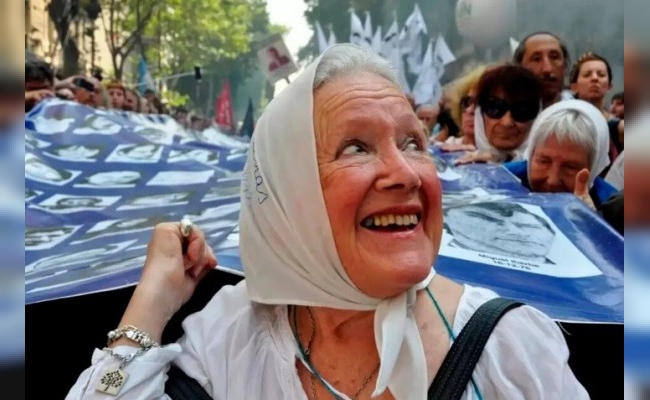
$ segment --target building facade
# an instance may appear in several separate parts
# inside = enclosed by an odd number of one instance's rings
[[[55,25],[48,12],[48,6],[51,0],[25,0],[24,7],[25,22],[24,27],[24,33],[25,47],[46,60],[56,68],[62,68],[64,54],[62,45]],[[67,40],[73,40],[79,51],[78,67],[80,73],[91,73],[94,67],[100,67],[106,76],[112,75],[113,70],[110,50],[107,41],[101,14],[93,21],[81,12],[81,15],[71,21]],[[9,3],[20,3],[17,1],[10,1]]]

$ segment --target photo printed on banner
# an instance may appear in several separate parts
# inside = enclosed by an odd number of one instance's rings
[[[50,166],[34,155],[29,153],[25,155],[25,178],[44,183],[58,186],[62,186],[74,180],[81,172],[62,169],[56,169]]]
[[[142,177],[140,172],[134,171],[112,171],[110,172],[100,172],[81,179],[80,183],[74,185],[74,187],[83,188],[95,188],[99,189],[104,188],[131,188],[135,187]]]
[[[73,133],[79,135],[114,135],[120,132],[123,129],[120,125],[103,116],[94,113],[88,115],[85,120],[81,123],[79,127],[73,130]]]
[[[462,176],[454,170],[453,166],[449,164],[446,160],[435,156],[432,156],[436,167],[439,179],[446,181],[455,181],[461,179]]]
[[[169,132],[159,129],[146,126],[140,127],[135,127],[134,132],[143,138],[155,144],[164,145],[172,145],[174,137],[173,133]]]
[[[80,145],[64,145],[44,151],[44,154],[53,158],[66,161],[81,162],[97,162],[97,156],[100,155],[102,149],[99,147]]]
[[[194,192],[178,192],[176,193],[170,193],[151,195],[133,198],[118,208],[118,211],[122,211],[135,209],[154,208],[172,206],[187,205],[193,197]]]
[[[77,196],[60,194],[56,194],[42,201],[36,205],[32,205],[31,207],[45,210],[53,213],[62,214],[72,213],[86,211],[100,211],[116,203],[121,197],[119,196]]]
[[[206,194],[202,199],[201,202],[206,202],[219,200],[229,198],[240,198],[241,183],[241,179],[230,179],[228,180],[220,180],[215,183]]]
[[[25,283],[27,284],[40,276],[49,275],[66,271],[72,268],[81,266],[87,268],[91,263],[96,262],[109,255],[122,252],[135,242],[134,240],[129,240],[124,242],[101,245],[95,248],[81,250],[77,249],[73,246],[65,247],[66,252],[42,258],[30,264],[25,266]]]
[[[106,158],[106,162],[137,163],[157,163],[160,159],[163,151],[163,147],[155,144],[130,144],[126,145],[122,144],[117,146],[113,152]]]
[[[93,240],[100,238],[104,238],[123,234],[127,234],[151,230],[157,224],[165,222],[169,222],[169,218],[164,216],[155,216],[157,217],[145,218],[139,218],[116,220],[110,220],[102,221],[96,224],[91,228],[81,237],[77,240],[74,241],[70,244],[78,244]]]
[[[561,231],[538,206],[502,201],[486,201],[474,203],[455,205],[444,208],[443,214],[444,228],[442,242],[439,255],[532,273],[565,278],[575,278],[601,275],[602,273]]]
[[[509,197],[501,194],[492,194],[483,189],[476,188],[471,190],[461,191],[443,191],[442,200],[443,208],[464,204],[480,202],[501,200]]]
[[[144,263],[146,255],[133,256],[126,258],[113,255],[108,259],[103,257],[95,259],[86,267],[72,269],[64,273],[56,274],[43,275],[39,277],[34,277],[30,280],[30,284],[38,282],[38,289],[27,291],[29,293],[73,286],[78,285],[91,280],[136,268],[140,269]]]
[[[196,161],[207,165],[211,165],[215,164],[219,162],[219,153],[215,151],[212,151],[204,149],[194,149],[190,150],[171,150],[168,160],[169,163],[176,163],[186,161]]]
[[[241,207],[241,202],[234,202],[214,207],[207,208],[197,212],[185,214],[185,216],[195,223],[214,220],[229,219],[234,220],[238,220]]]
[[[34,199],[43,194],[43,192],[42,191],[38,191],[26,188],[25,189],[25,202],[28,202]]]
[[[61,243],[74,234],[82,225],[77,226],[72,226],[50,227],[49,228],[43,227],[33,228],[35,227],[25,227],[25,251],[32,251],[49,249]]]
[[[215,173],[214,169],[205,171],[165,171],[157,173],[145,186],[177,186],[184,185],[205,184],[210,180]]]
[[[40,135],[52,135],[66,132],[70,129],[71,125],[75,122],[75,118],[49,118],[42,116],[37,116],[30,121],[34,124],[34,130]]]
[[[52,144],[49,142],[43,141],[35,138],[32,133],[27,133],[25,136],[25,146],[29,148],[36,149],[40,149],[49,147]]]

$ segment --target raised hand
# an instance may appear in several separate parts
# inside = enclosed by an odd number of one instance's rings
[[[477,148],[473,145],[469,144],[459,144],[449,143],[445,143],[440,146],[440,147],[442,151],[447,152],[468,151],[475,151],[476,149]]]
[[[455,160],[454,164],[459,165],[477,163],[492,163],[497,162],[495,155],[489,152],[485,151],[472,151],[474,152],[469,152],[464,155],[456,160]]]
[[[589,187],[588,183],[590,174],[590,172],[587,168],[583,168],[576,176],[575,181],[574,194],[579,198],[591,208],[595,210],[596,208],[591,197],[589,193]]]
[[[189,300],[201,279],[218,264],[212,250],[205,240],[205,236],[198,228],[194,227],[188,238],[183,238],[180,229],[180,223],[162,223],[155,227],[147,249],[147,255],[141,278],[122,319],[120,325],[133,325],[145,331],[158,341],[166,324],[177,311]],[[183,253],[183,240],[187,240],[186,253]]]

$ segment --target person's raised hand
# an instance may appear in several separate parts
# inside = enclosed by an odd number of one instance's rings
[[[444,143],[440,146],[442,151],[447,152],[469,151],[475,151],[476,149],[475,145],[467,144],[448,143]]]
[[[592,209],[596,209],[595,205],[589,193],[589,183],[590,172],[587,168],[583,168],[576,176],[575,181],[574,194],[590,207]]]
[[[476,163],[491,163],[496,162],[495,155],[489,152],[485,151],[472,151],[474,152],[469,152],[459,158],[455,160],[454,165],[460,165]]]
[[[155,340],[159,339],[166,324],[172,317],[191,297],[201,279],[212,269],[217,266],[217,260],[211,248],[206,242],[204,234],[197,227],[193,227],[190,234],[187,238],[183,238],[181,231],[180,223],[162,223],[155,227],[147,248],[147,254],[141,278],[135,290],[130,303],[122,319],[121,325],[133,325],[149,333]],[[186,253],[183,252],[184,242],[186,239]]]
[[[26,104],[34,104],[39,102],[47,98],[52,98],[56,96],[52,90],[44,89],[39,90],[29,91],[25,92],[25,100]]]

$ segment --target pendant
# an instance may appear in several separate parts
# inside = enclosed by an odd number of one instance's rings
[[[118,395],[125,382],[129,375],[122,370],[118,368],[118,369],[107,370],[100,380],[95,389],[98,392],[104,393],[109,395],[116,396]]]

